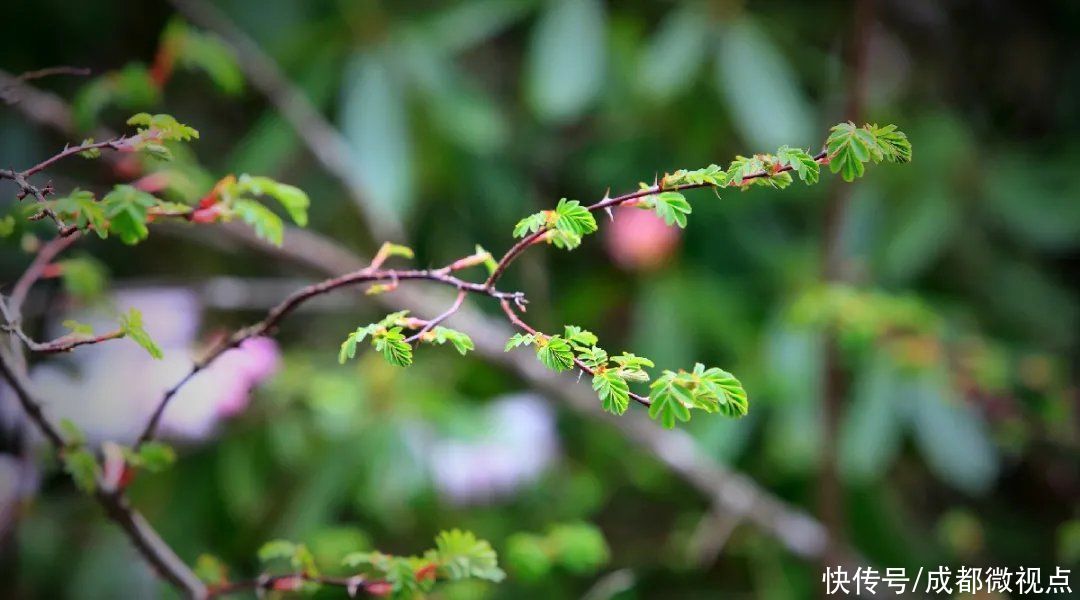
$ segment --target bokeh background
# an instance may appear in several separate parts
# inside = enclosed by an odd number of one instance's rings
[[[1080,5],[1073,2],[882,0],[876,2],[508,0],[284,1],[228,0],[214,4],[272,60],[352,147],[345,170],[362,193],[365,210],[218,44],[182,24],[167,2],[16,1],[4,9],[0,67],[11,74],[59,64],[90,67],[95,75],[34,81],[74,106],[76,127],[121,129],[133,111],[167,112],[201,130],[201,139],[173,166],[66,163],[48,173],[57,187],[101,190],[158,169],[175,199],[193,201],[227,173],[264,174],[301,187],[313,198],[311,229],[367,257],[386,238],[414,246],[419,264],[440,265],[482,246],[501,253],[518,218],[568,197],[590,202],[678,168],[695,168],[787,144],[817,149],[833,123],[850,118],[899,124],[915,146],[912,164],[878,166],[852,186],[827,175],[817,187],[693,193],[689,228],[667,229],[646,213],[625,208],[573,253],[537,248],[514,266],[503,285],[529,293],[531,322],[547,331],[570,322],[594,330],[609,349],[626,348],[668,368],[703,361],[737,373],[751,395],[750,416],[734,422],[702,414],[672,437],[667,461],[618,419],[569,408],[559,388],[586,387],[568,375],[540,390],[499,360],[424,349],[408,371],[388,366],[371,353],[344,367],[335,358],[345,333],[387,312],[364,296],[343,292],[316,303],[287,322],[277,338],[248,345],[199,378],[170,408],[164,427],[182,458],[172,470],[135,481],[133,500],[187,561],[205,552],[220,556],[237,576],[256,573],[258,546],[279,536],[306,542],[328,566],[354,547],[407,553],[427,547],[440,528],[464,527],[491,541],[511,576],[502,585],[466,584],[439,588],[443,598],[602,598],[809,597],[821,592],[821,570],[841,545],[877,567],[960,566],[1079,566],[1080,536],[1077,390],[1080,113]],[[138,306],[167,356],[157,363],[124,340],[34,364],[34,384],[97,440],[132,438],[158,395],[214,336],[246,322],[320,271],[205,228],[162,226],[137,248],[85,238],[69,255],[65,277],[41,285],[27,306],[36,332],[54,331],[66,316],[108,320],[117,307]],[[136,554],[26,434],[6,399],[0,459],[0,568],[5,598],[151,598],[163,590]],[[794,551],[775,532],[802,539],[787,523],[747,516],[708,494],[733,477],[813,518],[837,545]],[[0,164],[27,167],[78,138],[28,120],[17,103],[0,106]],[[145,83],[167,30],[203,41],[159,89]],[[20,228],[0,241],[0,284],[9,286],[29,261],[40,228]],[[671,466],[681,456],[710,465],[705,484]],[[4,187],[0,212],[13,211],[15,189]]]

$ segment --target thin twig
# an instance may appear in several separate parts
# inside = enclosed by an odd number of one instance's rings
[[[666,187],[659,183],[644,189],[614,197],[607,197],[585,208],[591,212],[612,208],[641,198],[657,194],[666,191],[679,191],[704,188],[711,188],[718,187],[710,183],[691,183]],[[508,266],[530,246],[539,241],[541,237],[549,231],[550,227],[544,227],[526,236],[515,244],[501,257],[492,273],[486,282],[486,285],[494,285],[501,277]],[[793,171],[793,165],[786,165],[773,170],[762,170],[743,176],[738,184],[733,181],[720,187],[728,187],[745,184],[756,179],[770,177],[780,173]],[[828,157],[828,153],[824,150],[813,156],[814,162],[823,163]]]
[[[415,334],[405,339],[405,343],[412,343],[420,340],[427,333],[447,319],[459,310],[467,294],[466,290],[460,290],[458,293],[454,302],[447,310],[436,317],[430,320]]]
[[[108,490],[99,483],[93,496],[103,508],[108,517],[122,528],[135,546],[161,576],[191,597],[200,599],[206,597],[206,588],[194,573],[172,550],[141,515],[130,506],[125,496],[114,490]],[[61,432],[45,415],[42,409],[43,403],[33,396],[23,373],[16,369],[5,351],[0,347],[0,373],[7,381],[26,414],[44,436],[58,452],[63,452],[67,445]]]
[[[59,254],[68,248],[78,239],[78,235],[54,238],[43,245],[29,266],[14,284],[8,303],[8,308],[11,312],[14,319],[18,320],[21,313],[21,307],[31,288],[42,276],[47,268]]]
[[[301,288],[289,296],[269,311],[264,319],[252,325],[239,330],[210,349],[203,358],[195,362],[189,372],[175,385],[167,390],[157,405],[136,443],[136,448],[153,439],[165,411],[171,399],[200,371],[205,368],[227,351],[240,345],[246,340],[268,334],[287,316],[306,301],[341,288],[374,281],[425,280],[458,288],[460,294],[473,293],[487,296],[504,301],[508,300],[521,301],[522,295],[518,292],[503,292],[483,284],[465,281],[449,274],[450,267],[432,270],[380,270],[367,267],[356,271]],[[453,309],[460,307],[459,301]]]

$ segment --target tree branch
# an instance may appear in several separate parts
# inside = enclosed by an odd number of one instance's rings
[[[264,319],[252,325],[239,330],[210,349],[204,357],[194,363],[190,371],[175,385],[167,390],[157,405],[136,443],[136,448],[153,439],[170,399],[199,372],[227,351],[238,346],[249,339],[270,333],[287,316],[305,302],[338,289],[367,282],[388,281],[424,280],[454,287],[459,290],[459,300],[447,311],[429,322],[411,341],[417,341],[420,335],[451,315],[460,307],[465,294],[472,293],[491,297],[503,301],[524,302],[523,294],[519,292],[503,292],[483,284],[465,281],[449,274],[453,265],[433,270],[383,270],[367,267],[299,289],[270,310]]]
[[[131,508],[125,496],[118,491],[108,489],[99,482],[94,497],[110,519],[121,527],[140,553],[154,568],[159,574],[191,598],[205,598],[206,588],[197,577],[160,537],[152,527],[138,512]],[[53,447],[60,453],[64,452],[66,443],[59,429],[51,423],[42,410],[42,402],[33,396],[23,374],[15,368],[6,351],[0,348],[0,374],[6,379],[26,414]]]

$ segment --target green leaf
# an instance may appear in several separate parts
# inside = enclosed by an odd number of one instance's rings
[[[727,171],[727,177],[729,181],[737,185],[742,185],[745,177],[764,171],[765,165],[760,156],[746,157],[741,155],[737,155],[730,165]]]
[[[279,216],[258,202],[251,200],[242,199],[234,201],[231,208],[244,221],[253,227],[257,236],[277,246],[281,246],[283,242],[284,224]]]
[[[140,135],[151,131],[155,139],[171,141],[188,141],[199,138],[199,132],[193,128],[178,122],[175,118],[167,114],[158,114],[152,115],[144,112],[134,115],[128,119],[127,125],[138,126],[137,131]]]
[[[166,444],[158,442],[147,442],[140,446],[136,455],[137,461],[133,462],[151,472],[161,472],[172,466],[176,460],[176,454],[174,449]]]
[[[455,330],[439,326],[437,326],[432,331],[435,343],[444,344],[449,341],[462,356],[466,355],[468,351],[475,349],[475,345],[471,338],[465,333]]]
[[[593,389],[597,392],[603,408],[607,411],[620,416],[627,410],[629,403],[629,387],[627,382],[619,375],[617,371],[608,369],[603,371],[598,371],[593,378]]]
[[[94,456],[87,449],[79,449],[73,450],[69,449],[62,452],[61,457],[65,471],[70,475],[78,488],[84,492],[91,493],[95,492],[97,479],[100,473],[100,467]]]
[[[387,258],[395,256],[410,259],[414,259],[414,251],[409,247],[389,242],[384,242],[376,255],[383,258]]]
[[[779,147],[776,156],[781,166],[791,166],[793,171],[797,173],[800,179],[806,183],[813,184],[819,180],[820,166],[809,153],[800,148],[793,148],[786,145]]]
[[[153,158],[165,162],[173,160],[174,156],[171,150],[165,145],[153,142],[145,142],[139,145],[139,150],[148,154]]]
[[[832,127],[826,143],[830,157],[830,170],[834,173],[840,173],[843,179],[849,182],[863,175],[865,170],[864,163],[871,159],[871,150],[865,138],[859,134],[860,130],[852,122],[838,124]]]
[[[148,209],[158,204],[158,199],[151,195],[129,185],[118,185],[101,200],[105,214],[109,222],[109,232],[120,236],[122,242],[129,245],[133,245],[146,238],[149,232],[146,224]]]
[[[479,256],[482,255],[487,255],[483,263],[488,272],[489,275],[494,274],[498,267],[498,264],[490,252],[486,251],[481,245],[477,244],[475,247],[475,254]]]
[[[874,124],[864,126],[873,136],[876,146],[882,157],[890,162],[910,162],[912,155],[912,150],[910,142],[905,133],[899,131],[896,125],[891,124],[883,126]]]
[[[385,360],[392,365],[404,367],[412,364],[413,358],[412,347],[407,343],[401,327],[394,327],[385,331],[376,333],[372,339],[375,350],[382,354]]]
[[[576,349],[580,351],[582,347],[586,348],[594,346],[598,340],[596,336],[592,332],[583,329],[577,326],[569,325],[564,327],[564,338]]]
[[[196,560],[194,570],[196,575],[200,580],[209,585],[221,585],[227,581],[227,569],[223,562],[218,558],[209,554],[201,554]]]
[[[654,196],[654,209],[657,215],[664,219],[667,225],[677,224],[681,228],[685,228],[687,223],[687,216],[692,210],[691,206],[682,193],[670,191],[666,191]]]
[[[557,230],[550,230],[547,234],[547,239],[548,243],[553,245],[560,249],[568,250],[572,250],[580,245],[582,240],[581,236],[568,231],[555,229]]]
[[[106,218],[104,205],[95,201],[94,195],[90,192],[76,188],[67,196],[53,201],[51,207],[57,215],[66,221],[71,222],[79,229],[85,231],[92,228],[99,237],[103,239],[108,236],[108,222]]]
[[[16,222],[13,216],[9,214],[0,219],[0,238],[5,238],[11,235],[15,229]]]
[[[647,358],[637,356],[631,353],[624,352],[619,356],[612,357],[612,361],[624,368],[631,369],[636,369],[640,370],[643,367],[651,368],[655,366],[653,362]]]
[[[576,347],[579,360],[588,367],[595,369],[601,366],[606,366],[609,360],[607,352],[601,348],[594,346],[590,348]]]
[[[101,153],[100,148],[90,148],[79,153],[80,156],[87,159],[95,159],[100,157]],[[81,145],[85,146],[87,145],[91,145],[95,142],[93,138],[87,138],[83,140]]]
[[[154,359],[160,359],[164,356],[161,350],[145,330],[143,325],[141,312],[134,308],[130,308],[126,314],[121,315],[119,319],[121,328],[125,337],[129,338],[147,351]]]
[[[513,237],[517,238],[521,238],[538,231],[547,225],[547,217],[548,211],[542,211],[528,216],[520,220],[515,226],[513,232]]]
[[[367,337],[374,334],[378,330],[379,326],[375,324],[371,324],[363,327],[360,327],[348,335],[346,339],[341,345],[338,358],[340,364],[344,364],[347,359],[355,358],[357,345]]]
[[[715,164],[710,164],[709,166],[694,171],[680,170],[665,176],[661,184],[661,189],[667,189],[681,185],[696,184],[708,184],[719,187],[725,186],[728,180],[728,175],[723,168]]]
[[[470,532],[455,529],[450,531],[443,531],[436,538],[436,554],[440,571],[450,580],[459,580],[471,577],[496,582],[502,581],[506,574],[498,567],[496,553],[487,541],[479,540]]]
[[[504,351],[509,351],[522,345],[533,345],[536,341],[534,334],[527,334],[515,333],[508,341],[505,347]]]
[[[297,545],[290,541],[278,539],[267,542],[258,550],[258,557],[261,562],[265,563],[276,560],[291,560],[295,554],[297,549]]]
[[[562,197],[556,207],[554,225],[557,230],[580,237],[597,231],[597,224],[592,214],[576,200],[568,200]]]
[[[650,387],[650,395],[651,405],[649,409],[649,415],[653,420],[658,419],[665,428],[673,428],[677,421],[687,422],[690,418],[690,413],[688,405],[692,403],[692,398],[676,379],[677,375],[671,371],[665,370],[662,374]]]
[[[694,378],[693,396],[697,405],[702,407],[706,405],[713,406],[726,416],[731,417],[741,417],[746,415],[748,411],[748,402],[747,395],[741,383],[731,373],[715,367],[706,370],[703,365],[697,363],[692,374]]]
[[[564,339],[558,336],[552,336],[542,340],[538,340],[537,355],[538,359],[546,366],[550,369],[559,372],[570,369],[573,365],[574,356],[570,344]]]
[[[70,447],[76,447],[84,445],[86,441],[85,433],[70,418],[64,418],[59,421],[59,427],[65,439],[66,445]]]
[[[242,174],[232,188],[232,193],[236,196],[258,196],[267,195],[278,201],[297,225],[303,227],[308,224],[308,209],[310,205],[310,200],[306,193],[296,187],[278,182],[267,177]],[[410,250],[407,257],[412,258]],[[396,248],[404,248],[402,245]]]
[[[628,381],[644,382],[649,380],[649,375],[644,369],[645,367],[652,368],[654,365],[652,361],[646,358],[638,357],[633,354],[624,352],[621,356],[612,357],[612,361],[618,365],[618,372],[620,377]]]

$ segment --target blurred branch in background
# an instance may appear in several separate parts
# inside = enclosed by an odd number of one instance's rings
[[[821,381],[823,386],[822,393],[823,426],[818,506],[819,515],[827,530],[831,546],[823,558],[824,566],[840,564],[841,549],[845,535],[847,515],[845,508],[844,488],[840,476],[840,460],[839,443],[844,415],[844,405],[848,390],[848,376],[843,367],[837,332],[830,327],[825,334]],[[869,41],[874,25],[876,0],[853,0],[853,19],[845,56],[845,94],[842,118],[858,122],[863,118],[867,81]],[[827,284],[851,282],[850,268],[846,267],[842,244],[848,209],[855,185],[835,185],[830,189],[824,212],[822,277]]]

